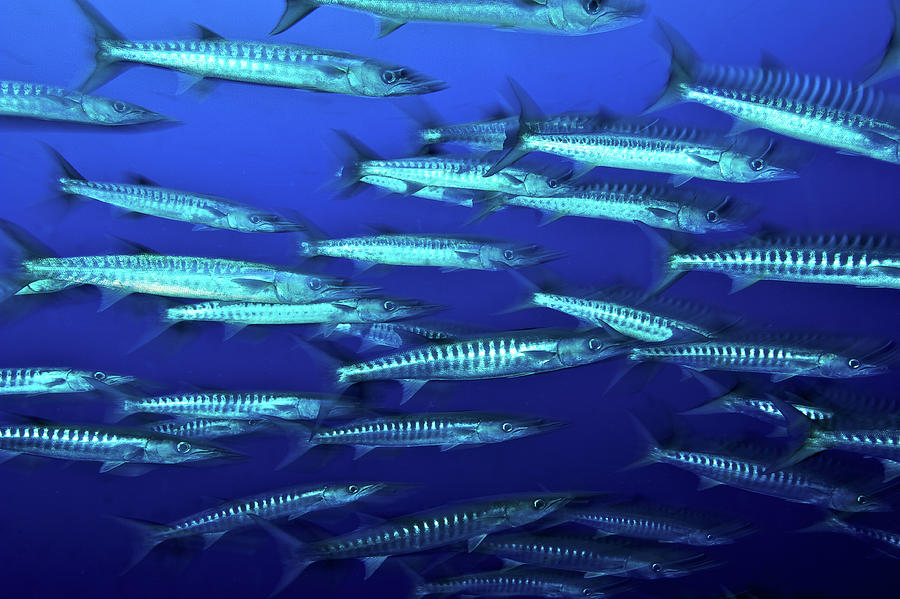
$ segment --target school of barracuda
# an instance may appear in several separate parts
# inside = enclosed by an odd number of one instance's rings
[[[900,39],[894,38],[879,69],[865,83],[791,71],[767,56],[762,66],[706,64],[672,26],[657,20],[657,40],[670,57],[669,79],[650,110],[690,101],[735,118],[731,132],[709,131],[654,117],[574,112],[546,115],[515,81],[509,81],[519,112],[468,124],[422,123],[415,136],[422,153],[383,159],[350,132],[336,133],[348,158],[330,183],[344,196],[365,188],[458,205],[476,222],[511,206],[536,210],[544,225],[565,217],[633,223],[647,234],[658,254],[652,289],[576,289],[525,274],[564,256],[552,248],[502,239],[384,230],[346,238],[326,235],[295,210],[260,207],[203,193],[165,188],[142,176],[94,182],[48,146],[59,172],[52,184],[64,197],[100,201],[115,210],[187,223],[197,231],[285,234],[302,266],[271,265],[230,257],[168,255],[133,244],[126,253],[62,256],[15,223],[2,220],[4,267],[0,295],[6,303],[91,285],[100,289],[102,310],[134,294],[156,296],[153,320],[140,344],[153,344],[170,328],[222,323],[226,340],[246,327],[296,327],[311,368],[328,364],[331,387],[324,390],[175,390],[162,395],[134,376],[55,365],[9,364],[0,369],[0,395],[29,397],[36,407],[44,394],[71,394],[73,403],[95,394],[109,408],[106,423],[65,423],[26,418],[0,423],[0,463],[22,455],[99,463],[99,471],[140,472],[191,462],[217,464],[241,458],[227,443],[240,434],[284,437],[288,447],[280,468],[331,445],[352,447],[358,459],[375,449],[432,452],[510,442],[534,436],[551,445],[567,424],[541,414],[482,411],[391,411],[347,391],[385,380],[403,405],[430,381],[469,381],[529,376],[616,360],[626,369],[679,368],[713,394],[677,416],[690,424],[709,414],[736,413],[761,422],[790,446],[786,452],[765,437],[749,447],[663,442],[636,420],[634,429],[643,451],[631,467],[666,464],[696,475],[701,489],[717,485],[820,508],[820,521],[807,529],[849,535],[900,557],[900,533],[855,522],[852,513],[893,511],[879,491],[900,473],[900,404],[893,398],[872,398],[826,386],[832,380],[885,375],[896,362],[892,341],[797,332],[763,333],[731,311],[680,301],[667,288],[692,270],[725,274],[736,292],[761,280],[900,289],[900,238],[859,232],[748,234],[760,209],[738,199],[741,185],[803,177],[804,159],[784,137],[809,142],[849,155],[900,164],[900,101],[870,84],[900,75]],[[738,517],[660,505],[590,489],[533,490],[540,481],[522,481],[520,493],[447,502],[308,542],[285,530],[290,521],[321,510],[353,511],[410,490],[400,481],[335,480],[323,469],[321,483],[266,490],[164,523],[120,519],[142,535],[129,568],[169,541],[200,538],[205,549],[235,529],[262,530],[278,544],[284,573],[274,590],[302,589],[302,573],[312,562],[360,559],[368,579],[388,559],[441,551],[493,556],[495,569],[438,577],[410,573],[415,596],[605,597],[635,589],[651,597],[655,579],[679,578],[728,565],[713,551],[757,532]],[[147,65],[178,71],[182,86],[204,89],[221,80],[372,98],[430,94],[448,88],[443,81],[391,62],[335,50],[279,43],[229,40],[201,26],[199,38],[131,41],[86,0],[73,0],[92,28],[96,67],[76,92],[43,82],[0,81],[0,116],[111,127],[176,123],[173,119],[125,101],[91,94],[130,66]],[[379,20],[381,37],[409,22],[457,23],[555,35],[591,35],[649,21],[645,5],[637,0],[430,0],[289,0],[272,33],[280,34],[320,7],[339,6],[369,13]],[[570,316],[572,327],[493,331],[426,319],[444,307],[426,300],[399,298],[372,285],[325,274],[317,266],[320,259],[352,261],[360,277],[371,267],[430,267],[448,271],[500,271],[523,285],[525,298],[514,309],[547,309]],[[671,184],[580,180],[597,166],[667,174]],[[814,455],[835,450],[877,460],[884,479],[861,476]],[[570,160],[568,171],[536,167],[532,152]],[[683,185],[697,179],[730,183],[736,195]],[[797,378],[813,379],[821,386],[785,387]],[[342,344],[349,336],[362,340],[351,356]],[[730,232],[728,241],[701,241],[698,237]],[[783,137],[747,136],[758,127]],[[424,152],[438,146],[455,152]]]

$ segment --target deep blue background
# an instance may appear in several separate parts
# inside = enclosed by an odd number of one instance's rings
[[[4,463],[0,499],[0,568],[6,593],[18,596],[265,597],[279,576],[275,548],[261,533],[252,547],[226,539],[188,563],[163,548],[125,576],[118,576],[130,550],[130,535],[109,514],[166,522],[210,505],[204,496],[234,497],[296,483],[349,478],[400,480],[424,485],[415,495],[377,508],[386,516],[476,496],[537,489],[615,490],[739,515],[759,525],[761,534],[715,553],[727,566],[683,581],[689,591],[714,594],[721,583],[738,590],[749,586],[783,596],[856,597],[893,594],[896,566],[849,537],[789,534],[822,516],[816,509],[724,488],[697,493],[695,477],[663,466],[617,473],[639,450],[627,415],[629,410],[666,425],[665,405],[690,406],[704,401],[704,389],[667,369],[638,394],[605,391],[620,365],[612,363],[520,379],[428,386],[407,405],[410,410],[482,409],[519,411],[570,420],[573,426],[550,435],[466,451],[375,452],[354,463],[348,450],[326,461],[314,453],[288,470],[273,471],[284,450],[283,440],[240,443],[253,459],[219,468],[160,468],[138,479],[98,474],[96,463]],[[458,233],[469,215],[465,209],[405,198],[377,200],[369,193],[340,202],[321,189],[337,167],[331,129],[348,130],[388,157],[410,153],[413,124],[399,107],[410,100],[369,100],[223,82],[205,101],[175,94],[175,74],[138,66],[99,90],[183,120],[184,126],[160,131],[10,127],[0,129],[1,216],[26,226],[64,255],[110,251],[114,234],[166,252],[232,257],[286,264],[296,263],[292,237],[191,231],[189,225],[162,220],[116,220],[103,204],[85,202],[61,221],[51,205],[54,166],[38,141],[51,143],[90,179],[116,181],[135,171],[170,187],[217,194],[263,206],[295,208],[333,234],[357,234],[377,222],[413,232]],[[570,38],[414,23],[379,41],[370,16],[327,7],[316,12],[277,40],[334,48],[394,61],[447,81],[451,87],[426,101],[449,121],[476,119],[497,102],[507,76],[516,78],[549,113],[602,106],[621,112],[639,112],[665,81],[667,61],[647,24],[598,36]],[[185,348],[157,344],[130,355],[124,354],[148,325],[146,298],[132,298],[103,313],[96,313],[97,297],[91,293],[64,296],[7,319],[0,330],[0,366],[64,365],[136,374],[174,391],[189,383],[218,388],[328,390],[327,364],[301,350],[280,330],[261,343],[250,334],[223,343],[218,327],[203,327]],[[710,61],[755,65],[766,49],[794,69],[853,78],[884,49],[891,23],[886,1],[651,1],[653,13],[669,21]],[[818,149],[798,181],[734,187],[733,192],[764,207],[760,220],[792,230],[896,232],[897,166]],[[763,283],[729,297],[724,277],[691,274],[671,292],[744,314],[747,323],[794,330],[900,338],[896,291]],[[536,215],[523,210],[504,212],[464,231],[532,241],[568,252],[553,268],[560,277],[576,285],[595,286],[622,280],[646,283],[654,250],[640,231],[632,225],[568,218],[538,229]],[[5,2],[0,30],[0,77],[75,86],[90,71],[92,52],[87,24],[71,2]],[[399,296],[418,297],[454,306],[444,317],[472,325],[509,328],[572,324],[566,317],[536,310],[498,316],[522,291],[508,274],[397,269],[373,281]],[[131,3],[96,0],[97,8],[131,39],[187,38],[195,21],[231,38],[262,39],[283,10],[280,2],[190,0]],[[404,596],[410,582],[390,560],[368,583],[352,562],[313,567],[287,592],[317,597]],[[99,416],[103,409],[74,398],[10,403],[10,410],[73,421]],[[664,115],[679,122],[726,130],[729,119],[697,106],[677,106]],[[726,436],[742,434],[749,424],[736,418],[705,420],[708,431]],[[857,383],[858,387],[892,394],[898,379],[893,374]],[[640,175],[598,170],[592,178],[634,179]],[[385,404],[396,406],[396,387],[385,386]],[[867,521],[890,528],[895,518],[885,514]],[[645,588],[650,595],[670,596],[665,586]],[[728,185],[700,182],[698,186],[731,190]]]

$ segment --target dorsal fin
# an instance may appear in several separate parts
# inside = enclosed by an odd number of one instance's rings
[[[784,64],[768,50],[761,50],[761,68],[768,70],[779,71],[783,71],[787,70]]]
[[[224,40],[225,38],[217,33],[204,26],[197,23],[193,24],[197,31],[199,38],[205,40]]]

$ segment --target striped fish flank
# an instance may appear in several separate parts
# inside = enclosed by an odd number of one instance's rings
[[[456,144],[464,146],[474,151],[498,151],[504,148],[508,129],[516,125],[516,119],[511,117],[494,120],[437,126],[422,128],[417,131],[417,141],[425,146],[443,144]]]
[[[397,179],[380,175],[364,175],[360,177],[359,182],[379,188],[380,195],[399,194],[466,207],[472,207],[476,199],[480,197],[479,191],[431,186],[420,187]],[[343,177],[343,167],[336,173],[339,180]]]
[[[472,574],[420,583],[415,590],[416,596],[421,598],[427,595],[449,596],[458,594],[463,595],[503,597],[512,596],[550,597],[560,599],[578,599],[586,597],[603,597],[610,596],[622,588],[623,584],[620,580],[590,579],[556,570],[541,570],[524,567]]]
[[[274,427],[274,423],[266,420],[216,419],[201,418],[184,422],[166,422],[154,425],[149,429],[163,434],[193,439],[210,440],[225,437],[238,436],[270,429]]]
[[[732,413],[740,414],[781,427],[787,424],[786,419],[770,395],[743,388],[737,388],[711,401],[681,413],[692,415]],[[813,422],[824,425],[831,423],[836,416],[835,411],[827,408],[797,402],[803,399],[793,394],[780,394],[782,398],[806,418]]]
[[[121,375],[112,375],[102,371],[90,371],[67,368],[53,368],[27,367],[25,368],[6,368],[0,369],[0,395],[28,395],[87,392],[105,389],[112,386],[122,385],[135,381],[134,377]]]
[[[46,84],[3,80],[0,84],[0,116],[104,126],[123,126],[170,121],[169,117],[121,100],[91,95]]]
[[[900,533],[892,531],[871,527],[851,522],[839,517],[832,516],[822,522],[806,528],[803,532],[815,532],[826,531],[847,534],[874,545],[888,552],[893,557],[900,555]]]
[[[418,324],[414,322],[377,322],[369,324],[342,323],[322,331],[325,337],[335,333],[357,337],[362,340],[361,349],[364,350],[379,346],[399,348],[409,341],[414,340],[420,342],[424,340],[434,341],[451,339],[462,335],[448,329],[438,328],[434,326]]]
[[[759,127],[794,138],[835,148],[844,153],[865,156],[893,163],[900,163],[900,129],[898,125],[896,103],[881,91],[848,81],[824,76],[790,72],[780,68],[759,68],[700,64],[692,48],[671,27],[661,24],[673,50],[670,79],[661,104],[679,100],[699,103],[739,119],[738,129]]]
[[[145,398],[124,398],[116,407],[117,415],[121,417],[136,413],[155,414],[193,418],[256,420],[262,418],[275,418],[285,420],[316,420],[329,415],[345,415],[353,410],[352,404],[342,402],[335,396],[311,393],[265,392],[217,392],[180,394]]]

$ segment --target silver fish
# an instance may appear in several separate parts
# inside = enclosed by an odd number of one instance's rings
[[[219,419],[202,418],[194,420],[158,423],[150,427],[154,432],[191,439],[210,440],[226,437],[243,435],[273,428],[274,424],[271,420]]]
[[[396,194],[431,200],[466,207],[472,207],[476,199],[480,199],[480,193],[471,190],[429,186],[419,188],[404,181],[379,175],[365,175],[359,178],[359,182],[376,187],[384,194]],[[339,181],[343,178],[343,167],[336,174]]]
[[[325,5],[341,6],[371,13],[380,20],[380,37],[385,36],[409,21],[468,24],[562,35],[584,35],[620,29],[641,21],[645,4],[639,0],[551,0],[528,2],[505,0],[486,2],[482,0],[404,0],[388,2],[381,0],[286,0],[285,12],[271,33],[276,34],[285,31],[318,7]]]
[[[95,70],[82,87],[88,90],[95,89],[120,72],[123,64],[132,63],[161,67],[179,71],[193,78],[192,85],[208,78],[361,96],[382,97],[429,93],[446,88],[444,83],[421,75],[408,68],[346,53],[304,46],[227,40],[208,30],[202,29],[203,39],[179,40],[129,41],[119,32],[86,0],[75,0],[94,29],[94,38],[97,49]]]
[[[92,425],[82,425],[42,424],[0,425],[0,461],[5,461],[22,454],[68,460],[102,462],[100,473],[128,464],[177,464],[232,456],[231,452],[178,437],[142,430],[130,430]]]
[[[304,544],[264,520],[258,523],[275,536],[283,555],[284,574],[275,592],[282,590],[310,564],[319,560],[358,559],[363,560],[367,579],[389,556],[415,553],[467,541],[471,550],[475,549],[488,534],[532,523],[560,509],[572,499],[571,495],[546,493],[480,499],[464,503],[453,504],[398,518],[348,534],[308,544]]]
[[[0,116],[105,126],[121,126],[172,121],[169,117],[151,111],[140,106],[119,100],[111,99],[38,83],[11,81],[0,81]]]
[[[499,270],[537,265],[559,257],[559,253],[541,249],[537,246],[440,235],[382,234],[381,235],[307,241],[298,242],[301,256],[325,256],[350,259],[356,261],[392,265],[440,267],[446,269]]]
[[[322,335],[329,336],[335,333],[357,337],[363,340],[359,349],[363,351],[380,346],[399,348],[411,340],[419,341],[426,340],[443,340],[455,338],[459,334],[443,328],[409,322],[376,322],[368,324],[340,323],[333,326],[326,325],[319,331]]]
[[[64,175],[57,179],[58,188],[63,194],[90,198],[116,207],[127,212],[139,213],[193,224],[195,229],[221,229],[246,232],[259,232],[276,233],[301,231],[304,227],[276,214],[214,196],[163,188],[142,177],[136,184],[125,184],[88,181],[69,163],[60,155],[53,151]]]
[[[697,415],[729,413],[741,414],[778,426],[786,426],[786,421],[783,415],[769,394],[757,392],[751,388],[739,387],[719,397],[697,407],[686,411],[681,414]],[[836,417],[833,410],[797,402],[804,400],[794,394],[782,394],[785,401],[789,401],[792,406],[812,421],[825,424],[830,422]]]
[[[896,558],[900,556],[900,533],[853,523],[839,517],[832,516],[820,523],[812,525],[800,532],[834,532],[846,534],[875,545],[884,553]]]
[[[498,151],[504,148],[509,130],[515,127],[518,118],[512,117],[505,117],[492,120],[448,125],[435,125],[423,127],[417,131],[416,136],[419,143],[425,146],[444,144],[457,144],[462,145],[472,150],[481,152]]]
[[[415,589],[415,595],[419,598],[429,595],[444,596],[466,595],[473,596],[508,597],[518,597],[525,596],[558,599],[575,599],[608,597],[624,589],[625,583],[619,580],[587,579],[557,570],[542,570],[520,567],[518,568],[472,574],[419,583]]]
[[[776,66],[759,68],[711,65],[701,64],[694,51],[681,36],[665,24],[659,22],[673,51],[668,86],[654,108],[681,101],[695,102],[740,119],[733,129],[735,133],[758,127],[798,139],[835,148],[842,153],[865,156],[896,164],[900,163],[900,123],[896,119],[897,110],[890,106],[891,101],[883,92],[850,82],[825,76],[795,73]]]
[[[309,393],[267,392],[209,392],[141,398],[125,398],[115,407],[118,417],[139,413],[157,414],[190,418],[220,418],[254,420],[262,418],[275,418],[285,420],[316,420],[328,415],[348,414],[352,409],[352,404],[342,402],[335,396]]]
[[[88,392],[129,383],[135,380],[133,376],[117,375],[112,375],[102,371],[89,371],[67,368],[51,368],[29,367],[27,368],[8,368],[0,369],[0,395],[71,393]]]
[[[397,380],[403,387],[402,401],[406,401],[429,380],[470,380],[515,377],[579,366],[618,356],[628,351],[624,345],[596,332],[579,333],[563,332],[549,329],[511,332],[442,343],[426,345],[394,353],[375,359],[339,367],[336,372],[338,385],[346,386],[359,382],[378,380]]]

